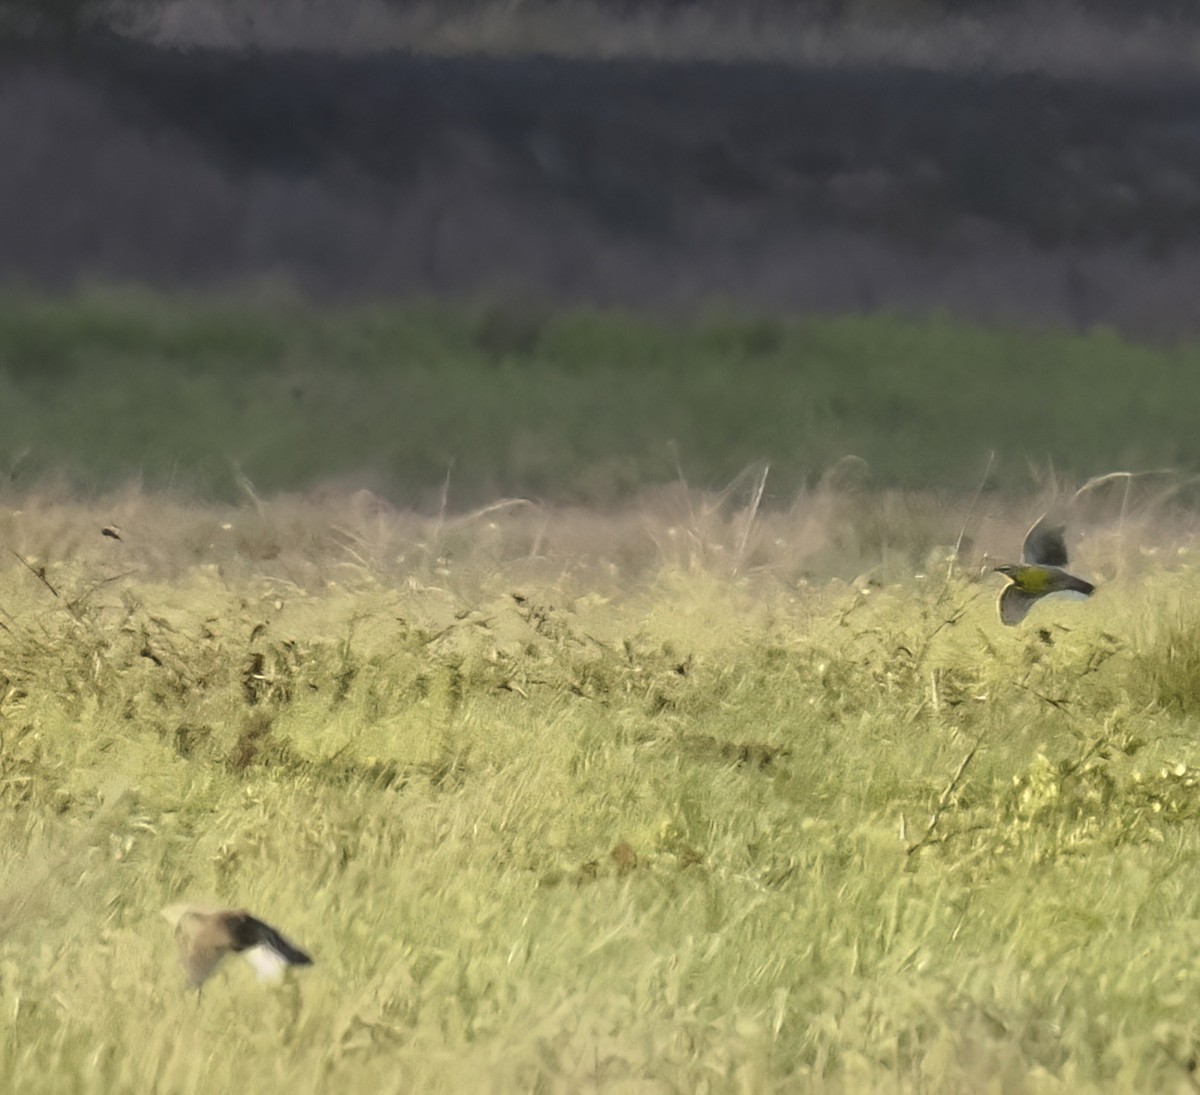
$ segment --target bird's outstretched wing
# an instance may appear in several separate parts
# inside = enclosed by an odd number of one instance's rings
[[[1009,584],[1001,592],[998,599],[998,609],[1002,624],[1009,625],[1015,625],[1021,622],[1029,612],[1033,604],[1038,600],[1040,595],[1026,593],[1013,584]]]
[[[211,975],[221,960],[231,949],[229,939],[219,924],[217,914],[203,906],[192,906],[185,904],[174,904],[163,909],[162,914],[174,928],[181,961],[187,974],[189,983],[198,988]]]
[[[228,952],[228,948],[217,938],[202,936],[190,939],[181,936],[178,940],[179,953],[190,983],[197,987],[203,984],[212,974],[221,960]]]
[[[1068,564],[1068,554],[1064,537],[1065,525],[1052,525],[1047,522],[1048,513],[1037,520],[1027,533],[1024,539],[1022,549],[1022,562],[1047,566],[1064,567]]]

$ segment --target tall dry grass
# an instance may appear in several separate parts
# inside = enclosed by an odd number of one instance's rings
[[[1186,605],[1196,598],[1195,525],[1179,482],[1108,476],[1074,500],[1075,565],[1101,584],[1088,603],[1039,605],[1024,628],[1000,627],[983,555],[1010,555],[1041,506],[1073,501],[1065,487],[1000,506],[986,491],[953,499],[856,490],[850,466],[779,511],[760,502],[770,469],[758,464],[719,493],[675,485],[609,513],[504,500],[468,513],[401,511],[371,493],[264,497],[247,484],[240,505],[196,506],[136,488],[94,499],[9,494],[0,527],[0,833],[9,852],[0,871],[0,1071],[17,1091],[404,1090],[978,1091],[998,1077],[1009,1090],[1185,1091],[1197,1046],[1192,963],[1199,756]],[[318,963],[275,993],[231,962],[198,999],[188,993],[158,906],[182,898],[243,904],[284,927]]]

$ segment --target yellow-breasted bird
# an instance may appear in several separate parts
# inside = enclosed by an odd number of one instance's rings
[[[277,930],[243,910],[179,904],[163,908],[163,916],[174,926],[181,959],[191,985],[198,989],[215,970],[222,958],[231,953],[242,953],[256,969],[259,980],[278,979],[287,966],[312,965],[311,957],[288,940]]]
[[[1021,563],[1001,565],[993,568],[1010,579],[998,597],[998,607],[1001,623],[1012,626],[1023,620],[1037,600],[1051,593],[1070,591],[1089,596],[1094,590],[1094,585],[1067,572],[1068,556],[1064,536],[1065,526],[1047,525],[1047,515],[1043,515],[1029,530],[1023,542]]]

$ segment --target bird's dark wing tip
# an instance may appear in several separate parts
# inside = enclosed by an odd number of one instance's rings
[[[1031,527],[1024,538],[1022,550],[1022,559],[1023,563],[1049,566],[1064,567],[1068,564],[1068,554],[1065,541],[1065,525],[1056,525],[1048,523],[1049,514],[1044,514]]]
[[[313,965],[313,960],[309,955],[294,945],[275,928],[244,911],[236,910],[227,915],[227,925],[234,943],[234,949],[240,952],[259,945],[267,946],[288,963],[292,965]]]
[[[289,964],[297,966],[309,966],[313,964],[311,956],[293,944],[277,930],[259,921],[260,930],[258,934],[258,942],[268,946]]]

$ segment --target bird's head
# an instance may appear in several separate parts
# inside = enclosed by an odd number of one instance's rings
[[[1020,564],[1002,564],[992,568],[994,572],[998,572],[1003,574],[1011,579],[1016,580],[1020,572]]]

